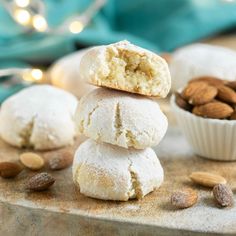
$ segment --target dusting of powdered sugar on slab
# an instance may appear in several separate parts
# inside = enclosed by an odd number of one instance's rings
[[[83,196],[72,182],[71,168],[57,172],[53,172],[56,182],[49,192],[31,193],[25,192],[24,187],[25,180],[35,173],[29,172],[22,172],[15,180],[8,180],[0,179],[0,212],[3,212],[4,218],[0,218],[0,223],[2,232],[9,232],[9,227],[18,231],[20,235],[28,235],[30,229],[31,236],[40,230],[49,234],[53,232],[75,235],[79,232],[83,235],[88,234],[88,225],[91,233],[103,235],[130,235],[135,233],[142,235],[164,235],[213,235],[217,234],[226,235],[236,235],[236,206],[229,208],[219,208],[215,203],[211,191],[207,188],[203,188],[195,185],[189,180],[188,175],[193,171],[207,171],[219,174],[225,177],[235,193],[236,187],[236,162],[220,162],[207,160],[196,156],[191,149],[187,142],[178,128],[170,126],[166,135],[162,142],[155,149],[165,172],[165,181],[161,187],[141,200],[132,200],[127,202],[109,201],[97,200]],[[190,208],[182,210],[177,210],[172,207],[170,203],[170,196],[172,192],[183,187],[191,187],[199,191],[199,199],[197,204]],[[0,160],[6,160],[10,158],[17,159],[19,150],[11,147],[1,141],[0,142],[1,151],[0,156]],[[72,148],[70,149],[76,149],[78,145],[78,141]],[[22,225],[31,225],[31,227],[23,227]]]

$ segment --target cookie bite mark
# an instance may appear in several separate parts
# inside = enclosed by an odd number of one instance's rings
[[[122,41],[117,43],[105,46],[101,46],[93,48],[85,55],[81,62],[80,69],[81,67],[81,72],[86,80],[90,83],[98,86],[111,88],[149,96],[166,97],[170,89],[171,81],[168,66],[164,59],[149,51],[131,44],[127,41]]]
[[[113,87],[135,92],[140,93],[146,93],[151,94],[153,89],[152,86],[154,83],[157,87],[161,81],[156,80],[155,82],[154,78],[158,76],[158,69],[157,71],[158,66],[152,58],[148,58],[145,54],[133,51],[126,50],[119,48],[108,47],[106,52],[107,54],[107,61],[110,71],[109,75],[103,78],[99,81],[101,85]]]

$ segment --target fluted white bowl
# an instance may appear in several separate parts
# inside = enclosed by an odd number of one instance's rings
[[[186,138],[192,147],[195,153],[203,157],[215,160],[227,161],[231,161],[236,160],[236,121],[232,120],[226,120],[203,118],[195,115],[190,112],[186,111],[178,106],[175,101],[175,95],[172,95],[171,100],[171,106],[176,118],[178,123]]]

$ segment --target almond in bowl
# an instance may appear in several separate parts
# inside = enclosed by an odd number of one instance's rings
[[[200,155],[200,156],[215,160],[230,161],[236,160],[236,89],[235,82],[231,82],[211,77],[205,77],[197,78],[190,81],[181,91],[174,94],[171,99],[171,104],[179,125],[186,137],[196,154]]]

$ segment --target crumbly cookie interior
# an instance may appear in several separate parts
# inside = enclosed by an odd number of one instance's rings
[[[135,198],[139,199],[143,198],[143,194],[141,189],[141,185],[138,180],[138,174],[133,170],[132,169],[132,162],[129,158],[130,164],[129,168],[128,170],[130,174],[131,178],[131,188],[129,192],[128,191],[129,199],[133,199]]]
[[[24,128],[19,135],[21,139],[21,142],[20,147],[25,148],[34,148],[34,144],[32,143],[31,142],[31,138],[34,126],[34,118],[32,118],[32,119]]]
[[[118,47],[114,49],[114,47],[108,47],[106,53],[107,53],[106,58],[109,69],[109,73],[106,77],[101,79],[101,85],[112,87],[135,92],[149,94],[155,92],[155,86],[158,86],[160,82],[159,77],[159,73],[158,69],[161,65],[157,61],[143,53],[135,51],[124,49]]]

